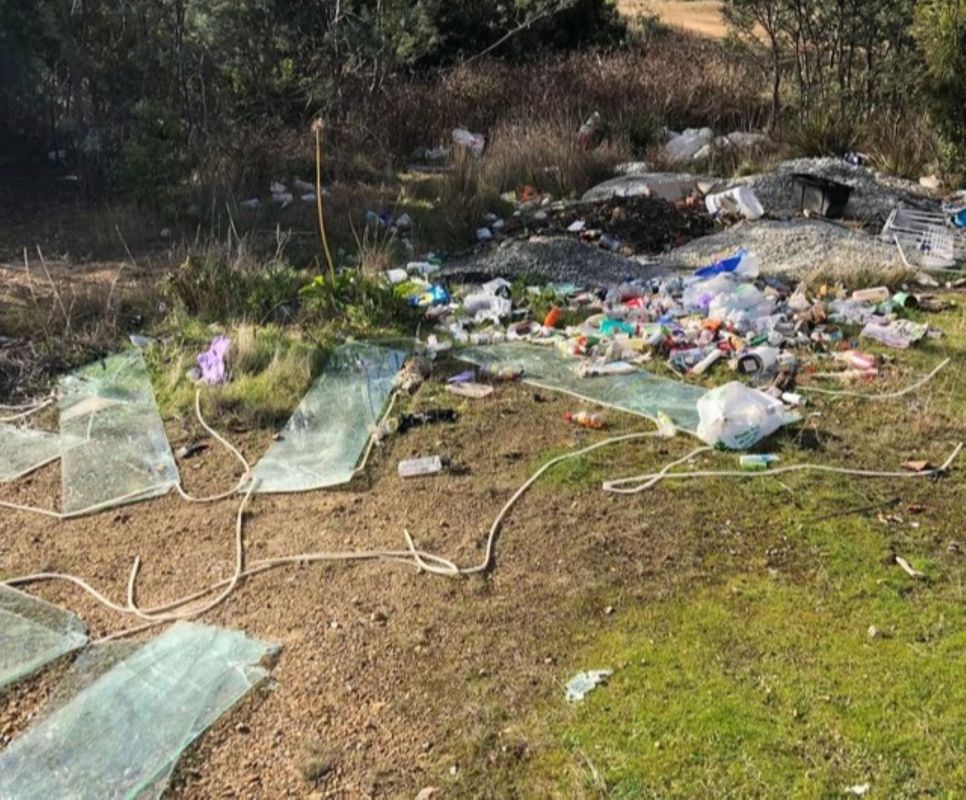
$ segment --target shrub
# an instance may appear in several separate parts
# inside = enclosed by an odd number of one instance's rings
[[[943,140],[945,160],[951,168],[966,172],[966,76],[966,0],[925,0],[917,6],[914,31],[927,66],[926,82],[932,119]]]

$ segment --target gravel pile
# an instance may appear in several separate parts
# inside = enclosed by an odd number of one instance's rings
[[[509,278],[530,275],[552,282],[604,282],[619,281],[628,277],[651,277],[663,271],[654,265],[628,259],[571,237],[532,237],[527,240],[507,240],[498,246],[482,248],[472,254],[450,262],[439,275],[467,281],[487,280],[497,276]]]
[[[624,173],[595,186],[585,192],[581,199],[582,202],[600,202],[616,198],[649,195],[673,202],[686,198],[696,189],[707,192],[712,190],[722,182],[718,179],[705,176],[697,176],[686,173],[637,171],[636,166],[647,167],[643,164],[637,165],[629,164],[624,166]]]
[[[763,271],[768,273],[800,276],[812,269],[822,267],[845,271],[875,268],[902,267],[902,261],[896,248],[882,243],[875,237],[860,231],[851,231],[829,222],[799,218],[785,221],[760,220],[756,222],[741,222],[722,232],[694,240],[661,258],[661,262],[671,267],[693,269],[713,262],[723,256],[733,254],[738,248],[745,248],[758,256]]]
[[[894,207],[900,204],[918,207],[927,210],[939,210],[938,202],[924,195],[924,191],[917,183],[880,175],[867,168],[855,166],[836,158],[800,159],[783,162],[768,173],[736,179],[731,185],[747,185],[752,187],[770,217],[789,218],[800,214],[802,189],[791,177],[793,173],[804,173],[830,179],[851,186],[853,190],[844,214],[845,218],[861,221],[880,228]]]

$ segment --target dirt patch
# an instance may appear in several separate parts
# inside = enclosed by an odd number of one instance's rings
[[[467,771],[492,770],[526,755],[526,744],[508,739],[506,712],[557,691],[574,619],[606,619],[604,609],[636,596],[660,592],[698,568],[702,555],[682,545],[699,519],[715,519],[714,505],[697,503],[668,525],[643,522],[632,505],[602,496],[585,471],[624,462],[623,470],[642,459],[656,465],[690,444],[683,442],[594,455],[574,483],[547,478],[510,514],[498,543],[496,570],[486,577],[460,580],[433,577],[388,564],[306,566],[252,578],[205,620],[284,644],[274,689],[245,703],[203,739],[180,769],[170,794],[185,797],[345,797],[412,797],[421,788]],[[377,450],[364,478],[347,490],[255,499],[245,525],[250,559],[296,552],[401,547],[404,528],[424,547],[465,564],[477,563],[491,518],[522,481],[549,455],[591,440],[589,434],[560,420],[573,401],[507,384],[485,402],[462,405],[459,423],[413,429]],[[140,554],[144,567],[137,595],[144,606],[170,600],[230,574],[235,500],[197,507],[169,497],[61,523],[19,513],[0,515],[0,574],[7,576],[43,569],[76,572],[115,598],[122,598],[133,555]],[[93,639],[131,624],[64,585],[44,584],[29,590],[75,611],[88,623]],[[214,447],[180,465],[186,489],[197,494],[230,485],[237,472],[232,459]],[[5,499],[53,508],[59,496],[59,470],[55,465],[1,491]],[[407,482],[397,477],[394,466],[402,458],[433,453],[449,458],[455,467],[442,476]],[[253,460],[269,446],[269,431],[240,437],[240,449]],[[20,730],[32,705],[18,703],[3,710],[5,729]],[[175,446],[191,434],[177,422],[167,430]],[[35,686],[46,693],[57,676],[49,672]],[[642,427],[638,419],[616,419],[617,428]],[[424,393],[415,404],[433,404]],[[702,551],[715,536],[704,535]]]
[[[722,3],[718,0],[618,0],[617,6],[621,13],[632,19],[653,14],[666,24],[689,32],[716,39],[723,39],[727,34],[727,26],[722,13]]]

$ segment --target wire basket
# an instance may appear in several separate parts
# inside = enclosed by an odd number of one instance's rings
[[[951,226],[944,214],[925,212],[912,209],[896,208],[891,212],[880,235],[880,240],[896,244],[905,263],[908,267],[929,270],[953,270],[957,263],[966,260],[966,233]]]

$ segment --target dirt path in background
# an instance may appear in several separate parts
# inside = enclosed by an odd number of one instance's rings
[[[462,778],[469,771],[483,776],[509,767],[529,751],[514,723],[539,699],[559,695],[574,619],[608,621],[605,608],[642,595],[652,596],[693,571],[694,554],[681,558],[681,539],[702,514],[716,513],[699,505],[677,514],[674,524],[655,525],[655,497],[644,520],[639,502],[605,496],[584,480],[582,489],[539,484],[512,512],[499,539],[496,570],[488,577],[457,580],[419,574],[409,567],[382,564],[311,566],[281,570],[250,579],[203,621],[243,630],[284,646],[273,689],[259,693],[214,727],[180,766],[169,795],[180,797],[413,797],[420,788]],[[459,423],[414,429],[376,453],[360,484],[348,490],[255,499],[244,526],[249,559],[309,551],[403,547],[402,529],[411,531],[419,546],[465,564],[477,563],[491,518],[552,447],[558,452],[589,441],[588,433],[564,424],[560,416],[574,404],[561,397],[536,398],[526,386],[505,385],[487,400],[465,408]],[[197,507],[172,496],[62,523],[11,511],[0,515],[0,576],[43,570],[73,571],[116,598],[122,598],[133,556],[140,555],[144,565],[137,595],[148,606],[186,594],[230,574],[235,500]],[[0,701],[0,744],[22,729],[54,685],[59,672],[53,670]],[[41,584],[29,590],[80,614],[96,638],[134,623],[101,608],[67,585]],[[232,484],[236,463],[215,446],[179,466],[187,491],[201,494]],[[59,468],[55,465],[0,491],[2,498],[51,508],[59,501]],[[394,473],[399,459],[429,452],[451,458],[454,466],[449,474],[406,483]],[[681,441],[625,449],[622,469],[635,468],[638,452],[660,463],[691,443]],[[251,461],[268,447],[271,433],[261,432],[238,442]],[[175,421],[167,429],[174,449],[188,437]],[[647,429],[647,422],[626,418],[632,428]],[[513,793],[501,783],[500,797]]]
[[[653,14],[666,24],[700,35],[718,39],[724,38],[727,34],[727,27],[722,16],[722,2],[718,0],[618,0],[618,9],[625,15],[632,18],[645,15]]]

